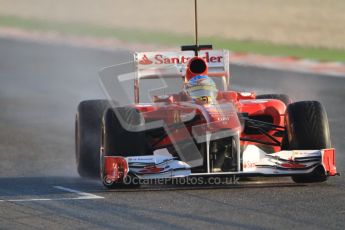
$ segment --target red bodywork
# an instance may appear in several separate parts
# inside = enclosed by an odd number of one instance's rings
[[[158,120],[163,120],[168,126],[178,122],[184,121],[183,118],[189,114],[194,113],[197,119],[186,126],[190,133],[193,127],[203,124],[207,124],[208,128],[212,128],[211,132],[226,129],[236,129],[236,127],[241,127],[237,113],[245,113],[249,118],[253,117],[260,120],[265,119],[270,123],[277,126],[284,126],[284,117],[286,106],[282,101],[270,99],[264,100],[256,100],[256,94],[252,93],[231,91],[227,91],[230,75],[226,68],[217,71],[211,70],[208,65],[211,58],[221,60],[225,58],[218,56],[211,56],[207,50],[205,55],[190,58],[186,66],[184,78],[184,82],[186,82],[196,75],[207,75],[213,78],[218,78],[223,79],[223,87],[224,91],[219,91],[216,104],[220,106],[215,106],[208,104],[199,104],[193,101],[183,92],[176,94],[166,95],[165,97],[153,96],[153,104],[139,104],[134,105],[144,116],[146,122]],[[272,142],[267,136],[259,133],[246,133],[243,128],[241,131],[241,139],[245,140],[252,139],[257,139],[263,142]],[[161,140],[151,140],[155,144],[154,148],[162,148],[172,144],[168,136]],[[179,130],[175,130],[176,136],[174,135],[175,141],[184,139],[185,132],[181,132],[178,136]],[[139,93],[139,82],[135,81],[135,98]],[[280,150],[280,146],[273,146],[270,152],[275,152]],[[145,55],[138,60],[140,65],[144,58],[149,59]],[[231,106],[235,109],[229,109],[219,108],[223,106]],[[272,136],[277,130],[272,130],[267,133]],[[242,141],[242,144],[252,144],[247,141]],[[276,139],[281,142],[282,137],[277,136]]]
[[[327,175],[332,176],[338,175],[335,165],[336,165],[335,156],[335,149],[326,149],[325,151],[324,149],[324,154],[322,159],[322,163],[327,174]]]
[[[163,100],[156,100],[157,103],[149,105],[138,105],[134,106],[144,115],[146,121],[163,120],[167,124],[173,124],[182,121],[183,114],[188,114],[195,113],[195,116],[200,115],[200,119],[186,127],[190,130],[194,126],[199,125],[203,123],[216,124],[212,127],[215,132],[221,129],[233,129],[240,126],[236,113],[232,116],[218,108],[213,108],[208,104],[200,104],[196,106],[189,106],[182,102],[187,102],[194,103],[182,93],[181,94],[171,95],[167,98]],[[222,91],[218,93],[217,103],[220,105],[225,104],[233,104],[238,113],[246,113],[250,117],[269,117],[274,125],[280,126],[284,126],[284,116],[286,107],[284,103],[278,100],[255,100],[255,93],[244,93],[232,91]],[[241,134],[241,138],[245,138],[258,139],[267,142],[271,141],[267,136],[260,134],[247,134],[243,132]],[[169,136],[168,136],[156,144],[157,149],[171,144]],[[280,146],[273,146],[272,152],[276,152],[280,150]],[[273,135],[277,131],[271,130],[268,134]],[[250,144],[250,142],[242,141],[242,144]],[[178,137],[183,140],[183,136]],[[277,139],[282,139],[278,137]]]

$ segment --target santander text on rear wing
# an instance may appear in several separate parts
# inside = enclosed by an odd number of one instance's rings
[[[185,75],[186,69],[187,64],[190,59],[194,57],[194,51],[185,51],[171,52],[145,52],[135,53],[134,57],[137,68],[138,78],[141,79],[147,78],[146,79],[158,78],[158,76],[171,77],[181,77]],[[199,57],[202,57],[206,62],[208,66],[208,75],[211,77],[223,77],[227,84],[229,83],[229,50],[200,50],[199,53]]]

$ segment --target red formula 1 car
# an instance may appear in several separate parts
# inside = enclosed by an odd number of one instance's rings
[[[211,46],[188,46],[177,52],[150,52],[136,53],[132,65],[135,70],[132,75],[122,71],[126,64],[104,69],[101,73],[101,81],[110,99],[84,101],[79,104],[76,119],[76,155],[78,171],[81,176],[101,176],[103,184],[110,189],[125,184],[127,178],[150,179],[187,177],[200,176],[290,176],[296,183],[317,182],[326,181],[329,176],[337,175],[335,164],[335,149],[331,148],[330,132],[326,112],[318,101],[303,101],[291,103],[287,95],[279,94],[256,95],[252,92],[239,92],[228,90],[230,77],[229,68],[229,52],[225,50],[212,50]],[[218,90],[215,100],[211,102],[195,101],[182,90],[188,79],[205,74],[216,82]],[[134,90],[131,104],[128,86],[129,82]],[[117,103],[121,101],[125,101],[121,106]],[[148,99],[149,103],[143,102]]]

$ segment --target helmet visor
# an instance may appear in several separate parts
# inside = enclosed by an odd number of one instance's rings
[[[186,89],[187,92],[192,98],[197,97],[201,97],[206,96],[215,98],[217,94],[217,90],[218,91],[215,86],[211,85],[205,85],[201,86],[193,86]]]

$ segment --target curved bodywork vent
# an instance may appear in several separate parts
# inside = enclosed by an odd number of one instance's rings
[[[189,66],[189,68],[192,73],[199,74],[204,73],[207,68],[206,63],[205,64],[204,60],[200,59],[194,59],[196,60],[192,60]]]
[[[193,57],[189,62],[187,66],[186,75],[186,79],[184,80],[188,81],[195,76],[200,75],[207,75],[208,69],[208,68],[207,64],[203,58],[199,57]]]

